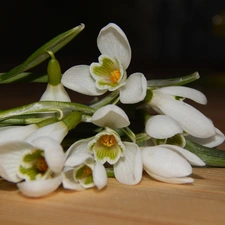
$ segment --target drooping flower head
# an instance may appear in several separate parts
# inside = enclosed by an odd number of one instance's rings
[[[187,177],[192,173],[192,169],[191,165],[200,166],[205,166],[205,164],[199,157],[192,153],[180,147],[172,145],[158,145],[160,146],[146,147],[141,147],[143,161],[144,169],[150,176],[156,179],[164,182],[180,184],[185,183],[191,183],[194,181],[192,177]]]
[[[0,159],[0,176],[8,181],[18,183],[17,185],[21,192],[25,195],[31,197],[38,197],[46,195],[58,188],[61,183],[62,179],[61,172],[63,167],[64,159],[64,153],[62,148],[58,142],[53,139],[49,137],[40,137],[35,139],[30,143],[23,141],[16,141],[3,143],[1,146]]]

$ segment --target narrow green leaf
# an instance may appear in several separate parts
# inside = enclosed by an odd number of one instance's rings
[[[195,143],[188,140],[186,140],[186,144],[185,149],[186,149],[195,154],[205,162],[207,166],[221,167],[225,167],[225,151],[213,148],[209,148]]]
[[[194,81],[200,78],[199,73],[197,72],[194,73],[186,76],[176,78],[168,79],[149,80],[147,81],[148,87],[150,87],[154,88],[159,87],[172,86],[183,85]]]
[[[3,81],[0,81],[1,84],[10,83],[19,83],[24,82],[22,83],[26,82],[28,83],[31,82],[36,82],[47,83],[48,81],[48,75],[46,74],[40,74],[29,72],[22,72],[24,73],[20,73],[13,77],[7,79]],[[1,76],[4,73],[0,73],[0,78]]]
[[[48,50],[53,52],[54,53],[56,52],[68,43],[84,29],[84,24],[82,24],[69,30],[57,36],[45,44],[40,48],[37,50],[30,56],[21,64],[8,72],[0,76],[0,81],[4,81],[17,75],[34,67],[42,62],[48,58],[49,58],[49,54],[46,51]]]

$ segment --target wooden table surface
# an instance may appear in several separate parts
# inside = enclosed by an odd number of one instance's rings
[[[151,224],[182,225],[199,224],[209,225],[207,224],[220,225],[225,224],[225,168],[194,168],[192,176],[195,180],[194,184],[182,185],[176,185],[163,183],[155,180],[144,174],[143,179],[137,186],[128,186],[120,184],[114,178],[109,178],[107,187],[103,190],[99,191],[92,189],[79,192],[65,190],[62,188],[48,196],[40,199],[32,199],[22,196],[18,191],[15,184],[4,181],[0,181],[0,224],[5,225],[10,225],[15,224],[22,225],[61,225],[80,224],[85,225],[138,224]],[[4,109],[29,103],[38,100],[44,89],[43,85],[35,85],[24,88],[24,86],[19,84],[15,85],[1,85],[1,108]],[[203,106],[195,105],[206,115],[214,121],[215,126],[225,133],[225,108],[224,97],[225,92],[224,88],[205,88],[199,87],[206,95],[208,99],[208,106]],[[225,149],[225,143],[218,148]],[[72,98],[79,99],[75,94]]]

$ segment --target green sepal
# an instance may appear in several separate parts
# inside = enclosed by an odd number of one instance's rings
[[[209,148],[187,140],[186,139],[186,144],[185,148],[196,155],[205,162],[207,166],[221,167],[225,167],[225,151],[214,148]]]
[[[69,30],[57,36],[45,44],[37,50],[30,56],[21,64],[8,72],[0,76],[0,82],[16,76],[17,75],[32,68],[36,66],[48,58],[49,58],[49,53],[48,55],[47,51],[51,51],[54,53],[56,52],[63,47],[68,43],[84,29],[84,24],[82,24]]]

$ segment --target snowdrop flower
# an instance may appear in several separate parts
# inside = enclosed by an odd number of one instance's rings
[[[220,129],[215,128],[215,133],[216,131],[215,135],[212,136],[208,138],[197,138],[190,135],[185,136],[185,138],[191,141],[204,146],[206,147],[213,148],[218,146],[224,142],[225,138],[224,134],[219,130]]]
[[[162,144],[171,143],[175,145],[177,145],[181,147],[184,147],[186,143],[185,139],[183,136],[183,131],[179,124],[173,119],[172,118],[165,115],[154,115],[156,116],[152,116],[147,120],[145,128],[146,133],[151,137],[153,142],[155,145]]]
[[[19,140],[23,140],[28,136],[39,129],[38,125],[34,124],[28,124],[30,125],[20,126],[13,126],[1,127],[0,130],[0,143],[11,141]]]
[[[113,23],[109,23],[108,25],[101,29],[97,39],[97,44],[101,54],[99,58],[99,63],[92,63],[90,66],[84,65],[75,66],[67,70],[62,77],[62,84],[66,87],[80,93],[92,96],[98,96],[108,91],[120,90],[120,101],[123,103],[136,103],[141,101],[145,98],[147,87],[147,82],[145,76],[141,73],[136,73],[132,74],[127,78],[126,70],[130,64],[131,58],[131,50],[129,42],[124,32],[117,25]]]
[[[64,153],[62,147],[55,141],[49,137],[41,137],[34,140],[30,143],[23,141],[15,141],[1,144],[0,159],[0,176],[4,179],[13,182],[17,183],[18,188],[25,196],[32,197],[39,197],[44,196],[56,190],[61,183],[62,179],[61,171],[62,171],[64,160]]]
[[[164,182],[180,184],[185,183],[191,183],[194,181],[193,178],[187,177],[192,173],[192,169],[191,165],[200,166],[204,166],[205,164],[201,159],[192,153],[180,147],[172,145],[158,145],[160,146],[148,147],[141,147],[144,169],[150,176],[156,179]]]
[[[127,142],[121,140],[119,135],[114,129],[128,126],[130,123],[128,117],[122,109],[115,105],[108,105],[99,109],[94,113],[92,117],[91,122],[100,127],[104,127],[104,129],[92,138],[86,139],[76,143],[83,151],[94,155],[94,159],[102,164],[108,163],[113,165],[114,171],[115,176],[118,181],[124,184],[133,185],[139,183],[142,177],[142,164],[141,153],[139,147],[135,143]]]
[[[188,87],[178,86],[172,86],[166,87],[151,90],[152,94],[151,100],[147,103],[157,112],[166,115],[177,121],[180,126],[183,130],[185,132],[193,136],[200,138],[207,138],[215,135],[215,128],[212,122],[204,115],[199,111],[190,105],[182,101],[184,98],[188,98],[198,103],[202,104],[206,104],[207,100],[205,96],[199,91]]]
[[[107,183],[107,176],[105,168],[100,162],[94,160],[94,156],[87,152],[87,144],[85,141],[81,140],[72,145],[66,152],[64,167],[63,179],[62,183],[64,188],[74,190],[83,190],[89,188],[95,187],[96,186],[99,190],[105,187]]]

